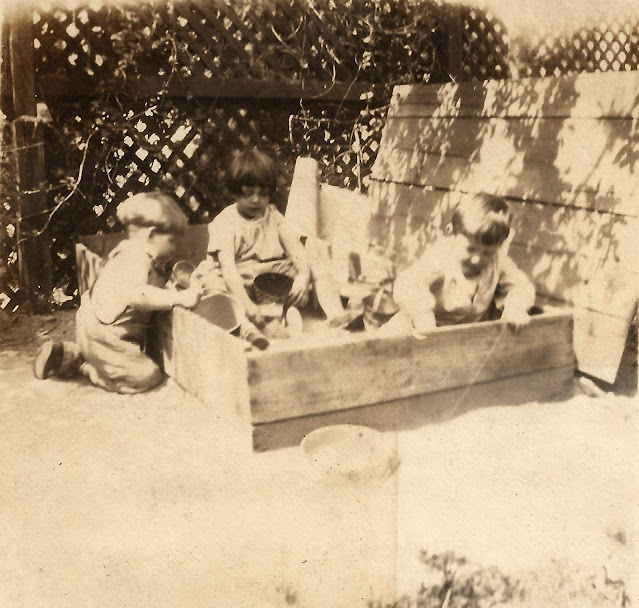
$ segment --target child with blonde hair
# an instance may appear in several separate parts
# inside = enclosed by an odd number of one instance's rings
[[[161,382],[163,375],[158,365],[143,351],[153,330],[153,311],[171,310],[175,306],[193,308],[199,300],[199,290],[195,288],[179,291],[164,289],[167,280],[161,268],[174,255],[177,236],[183,233],[187,225],[187,218],[172,197],[160,191],[153,191],[132,196],[119,205],[116,212],[119,221],[126,227],[127,237],[114,248],[89,291],[83,294],[76,318],[76,342],[47,342],[40,349],[34,360],[34,375],[41,380],[51,375],[66,378],[82,373],[93,383],[109,391],[121,393],[135,393],[149,390]]]
[[[511,231],[511,215],[506,202],[501,198],[485,194],[478,194],[464,199],[454,208],[449,232],[426,249],[418,261],[398,275],[393,288],[393,297],[400,310],[384,327],[384,331],[411,331],[417,335],[426,333],[437,326],[473,322],[486,319],[493,310],[501,313],[501,317],[516,331],[529,323],[529,309],[534,305],[535,293],[533,284],[507,254],[507,241]]]

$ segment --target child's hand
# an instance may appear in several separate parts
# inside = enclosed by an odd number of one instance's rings
[[[246,306],[245,310],[246,316],[250,321],[260,329],[264,326],[266,321],[265,317],[260,310],[259,306],[252,302],[249,302]]]
[[[411,324],[413,329],[413,333],[421,336],[427,333],[436,328],[436,322],[434,314],[432,312],[428,311],[415,316],[411,320]]]
[[[530,315],[524,310],[517,308],[513,308],[505,307],[501,317],[502,320],[506,321],[510,329],[516,333],[523,327],[527,326],[530,322]]]
[[[288,301],[292,306],[299,307],[303,307],[307,304],[309,296],[310,275],[303,273],[299,273],[295,278],[288,296]]]
[[[185,308],[190,309],[196,306],[199,301],[201,296],[201,290],[197,287],[191,287],[179,292],[178,293],[178,300],[177,304]]]

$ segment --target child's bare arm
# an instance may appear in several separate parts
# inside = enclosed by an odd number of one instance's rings
[[[221,273],[223,278],[230,293],[235,299],[241,303],[245,310],[247,317],[258,326],[262,325],[264,320],[257,305],[250,299],[247,293],[240,273],[236,264],[234,252],[224,249],[218,251],[217,255]]]
[[[295,306],[304,306],[308,300],[308,289],[310,285],[311,273],[304,248],[295,232],[283,221],[279,227],[279,233],[280,241],[287,255],[297,270],[297,275],[291,288],[289,296],[291,304]]]
[[[140,290],[133,294],[130,302],[130,306],[138,310],[152,311],[159,310],[169,310],[175,306],[181,306],[187,308],[191,308],[195,306],[199,300],[200,294],[199,289],[195,288],[191,288],[181,291],[175,291],[161,288],[150,285],[145,285]]]
[[[528,311],[535,303],[535,287],[524,272],[520,270],[510,258],[506,258],[502,263],[500,278],[496,295],[496,301],[498,308],[503,308],[502,317],[513,329],[517,330],[529,323],[530,319]]]
[[[310,269],[306,257],[304,247],[295,233],[284,221],[279,225],[279,235],[282,246],[299,274],[306,274],[310,277]]]
[[[415,330],[422,333],[436,327],[434,311],[436,302],[431,290],[431,285],[434,278],[430,272],[428,258],[424,257],[417,262],[400,273],[395,282],[393,292],[393,297],[398,306],[408,315]]]

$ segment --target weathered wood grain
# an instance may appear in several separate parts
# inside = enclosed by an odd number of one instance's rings
[[[165,368],[182,388],[195,395],[211,407],[231,407],[240,418],[248,423],[250,416],[247,405],[248,399],[246,378],[247,368],[245,349],[245,342],[227,333],[195,313],[176,306],[170,315],[166,315],[161,319],[163,344],[165,357]]]
[[[403,85],[395,88],[389,116],[470,116],[519,118],[545,116],[584,118],[617,117],[639,117],[639,72],[575,73],[558,77],[510,79],[495,81],[449,83],[441,85],[427,85],[423,86]]]
[[[101,269],[105,259],[98,255],[89,249],[82,243],[78,243],[75,247],[76,263],[76,269],[78,281],[78,288],[80,296],[91,288]]]
[[[635,217],[639,216],[639,173],[633,170],[639,133],[636,119],[576,119],[542,118],[530,120],[467,118],[455,120],[433,119],[409,119],[389,121],[373,172],[373,179],[471,192],[489,192],[518,199],[558,204]]]
[[[329,345],[306,345],[303,349],[291,342],[290,348],[248,355],[248,380],[251,402],[251,416],[254,424],[341,409],[347,404],[351,407],[439,391],[571,364],[573,360],[572,341],[572,320],[569,313],[553,312],[533,318],[531,324],[516,335],[507,328],[505,323],[498,321],[438,328],[421,341],[410,336],[382,337],[367,335],[353,335]]]
[[[383,250],[401,267],[411,262],[446,224],[452,204],[462,196],[482,191],[506,197],[513,209],[515,234],[510,250],[514,258],[532,277],[540,295],[575,308],[575,343],[580,369],[611,382],[621,359],[627,333],[639,294],[635,248],[639,235],[639,92],[639,73],[585,74],[547,78],[396,87],[373,174],[370,192],[374,201],[369,228],[373,244]]]
[[[505,405],[511,406],[527,403],[533,400],[545,401],[564,398],[569,395],[573,387],[574,369],[572,365],[568,365],[499,380],[397,400],[386,400],[380,403],[325,413],[254,425],[253,430],[253,448],[257,451],[265,451],[297,445],[310,432],[320,427],[337,424],[363,425],[383,431],[407,430],[442,422],[478,408]]]

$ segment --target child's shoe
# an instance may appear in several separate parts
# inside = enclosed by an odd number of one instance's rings
[[[362,323],[363,314],[361,310],[349,309],[345,309],[343,312],[329,320],[329,325],[334,328],[353,330],[357,329]]]
[[[267,338],[261,333],[257,327],[248,321],[245,320],[241,325],[239,329],[239,337],[249,342],[253,346],[260,350],[266,350],[270,344]]]
[[[33,361],[33,371],[36,378],[42,380],[47,379],[50,374],[54,374],[58,372],[62,365],[64,354],[64,347],[62,343],[48,340],[40,348]]]

